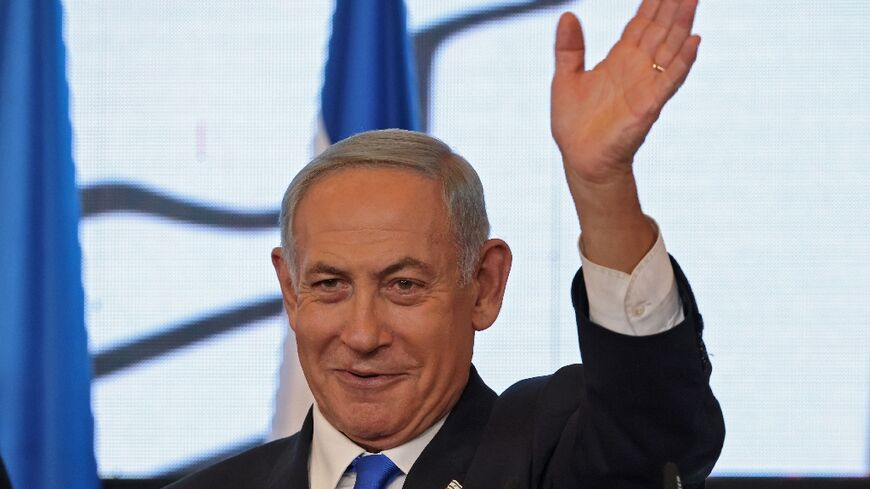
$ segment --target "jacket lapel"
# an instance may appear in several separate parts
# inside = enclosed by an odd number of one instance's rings
[[[293,443],[288,445],[273,470],[266,485],[266,489],[309,489],[308,461],[310,456],[313,430],[313,415],[310,408],[301,429],[292,439]]]

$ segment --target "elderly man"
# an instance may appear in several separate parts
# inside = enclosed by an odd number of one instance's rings
[[[471,166],[442,142],[421,134],[396,130],[365,133],[335,144],[304,168],[289,186],[282,207],[282,245],[271,254],[305,375],[316,401],[300,433],[246,452],[192,476],[172,487],[317,488],[626,488],[661,487],[664,464],[674,461],[682,472],[684,487],[701,487],[719,453],[724,433],[721,413],[708,385],[710,368],[700,335],[702,324],[686,280],[668,258],[654,223],[641,212],[632,171],[634,156],[663,107],[685,79],[695,59],[700,39],[690,34],[697,0],[645,0],[608,57],[591,71],[585,70],[583,38],[578,19],[565,13],[557,26],[556,71],[552,86],[552,131],[563,157],[566,178],[582,225],[582,268],[572,287],[584,364],[568,366],[550,376],[522,381],[498,396],[484,384],[471,364],[475,333],[491,326],[499,312],[512,257],[506,242],[488,238],[489,229],[480,181]],[[625,312],[625,304],[643,304]]]

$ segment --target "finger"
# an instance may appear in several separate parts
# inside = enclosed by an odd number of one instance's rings
[[[662,3],[662,0],[644,0],[639,7],[636,16],[651,21],[655,18],[656,14]]]
[[[664,42],[660,45],[653,58],[655,63],[666,67],[670,65],[675,57],[679,52],[683,44],[690,34],[692,29],[698,4],[698,0],[683,0],[680,5],[675,17],[674,23]]]
[[[698,35],[692,35],[685,40],[678,54],[674,59],[672,65],[668,67],[659,79],[658,84],[660,100],[662,104],[671,98],[685,81],[696,59],[701,39]]]
[[[585,69],[585,47],[582,30],[579,20],[574,14],[566,12],[560,18],[557,26],[555,48],[555,67],[556,75],[581,72]]]
[[[648,25],[655,19],[656,13],[662,3],[661,0],[644,0],[639,7],[635,16],[627,25],[622,35],[622,39],[636,45],[639,44],[645,30]]]
[[[664,0],[656,13],[655,19],[647,26],[640,41],[639,46],[642,50],[648,53],[652,58],[659,46],[665,39],[674,21],[674,17],[680,4],[680,0]]]

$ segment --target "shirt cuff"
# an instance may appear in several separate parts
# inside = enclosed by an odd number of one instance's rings
[[[658,236],[656,242],[630,274],[598,265],[588,260],[583,253],[581,240],[580,249],[582,268],[589,306],[590,321],[614,332],[632,336],[647,336],[666,331],[685,320],[672,266],[657,224],[650,218],[656,228]]]

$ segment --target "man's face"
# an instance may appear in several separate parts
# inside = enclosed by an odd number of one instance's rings
[[[324,177],[309,189],[298,206],[293,225],[298,277],[295,289],[284,286],[290,277],[282,277],[282,289],[306,379],[323,414],[337,428],[365,448],[383,451],[417,436],[452,409],[467,382],[475,329],[472,322],[474,284],[461,286],[455,242],[450,229],[439,182],[406,170],[376,168],[344,169]]]

